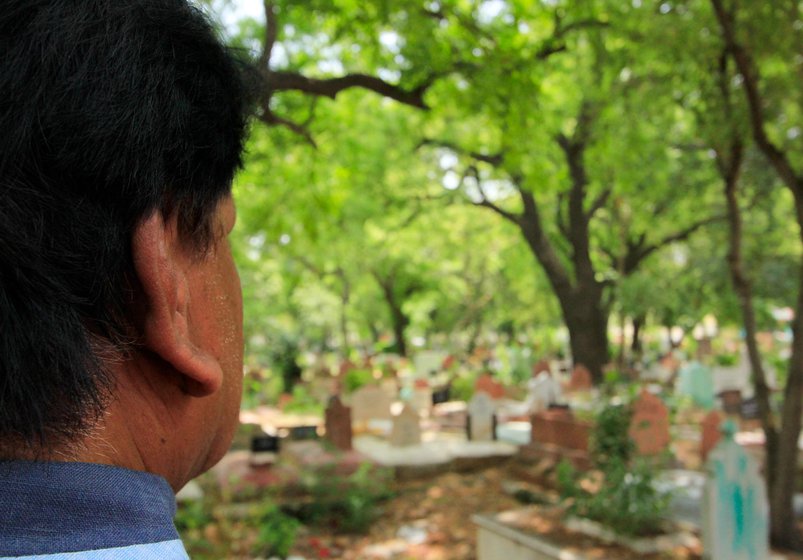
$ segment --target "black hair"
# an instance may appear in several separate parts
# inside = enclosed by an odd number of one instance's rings
[[[112,384],[106,367],[110,355],[121,355],[132,341],[128,307],[131,299],[131,237],[136,225],[156,211],[177,219],[181,236],[201,251],[211,242],[211,217],[219,201],[230,192],[232,178],[241,161],[248,98],[242,63],[222,45],[207,18],[184,0],[5,0],[0,11],[0,443],[17,442],[30,446],[56,440],[70,440],[90,428],[104,408]]]

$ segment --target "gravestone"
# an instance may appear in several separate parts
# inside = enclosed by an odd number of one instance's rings
[[[662,401],[644,388],[633,404],[633,413],[629,430],[629,436],[634,441],[637,454],[642,455],[656,455],[666,450],[670,442],[670,430],[669,411]]]
[[[532,376],[535,377],[542,373],[545,373],[551,376],[552,374],[549,360],[541,359],[534,365],[533,369]]]
[[[351,403],[352,421],[356,423],[366,423],[373,419],[387,420],[391,418],[390,406],[392,401],[386,391],[381,388],[374,385],[366,385],[354,392],[351,399]]]
[[[742,393],[741,389],[727,389],[720,392],[718,395],[721,400],[722,408],[727,414],[739,415],[741,411],[742,397]]]
[[[707,477],[703,499],[703,514],[702,525],[704,549],[704,557],[714,560],[763,560],[770,558],[769,549],[768,505],[764,480],[760,476],[756,462],[734,441],[735,425],[730,420],[723,424],[722,439],[712,451],[707,466]]]
[[[559,383],[546,370],[527,381],[528,395],[525,403],[526,413],[533,414],[546,410],[552,405],[560,403],[562,396],[562,391]]]
[[[760,419],[760,411],[758,398],[754,396],[750,398],[742,400],[740,407],[740,415],[743,420],[755,420]]]
[[[470,441],[491,441],[495,439],[495,406],[490,396],[486,392],[479,392],[475,393],[468,405],[467,434]]]
[[[567,389],[568,392],[588,391],[593,388],[593,383],[590,371],[582,364],[577,364],[573,369]]]
[[[475,392],[485,392],[493,399],[500,399],[504,397],[505,393],[503,385],[494,379],[490,374],[486,372],[480,375],[477,379],[474,386]]]
[[[690,396],[695,405],[707,410],[709,410],[713,407],[715,399],[715,391],[713,373],[711,369],[698,362],[692,362],[680,369],[676,384],[676,393]]]
[[[411,399],[411,403],[419,413],[428,416],[433,402],[432,396],[433,394],[428,382],[424,379],[417,379],[414,383],[413,391]]]
[[[700,451],[701,459],[704,463],[707,459],[709,454],[721,439],[721,423],[725,420],[725,416],[718,410],[713,410],[706,415],[701,424],[702,431],[701,434],[701,446]]]
[[[417,445],[421,443],[421,432],[418,413],[412,406],[405,405],[399,415],[394,417],[390,440],[391,447],[404,447]]]
[[[352,442],[351,408],[344,406],[338,397],[334,396],[330,400],[325,413],[325,429],[326,439],[332,443],[336,448],[345,451],[351,450]]]

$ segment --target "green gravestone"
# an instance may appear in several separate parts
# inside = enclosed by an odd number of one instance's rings
[[[693,400],[694,404],[706,410],[712,410],[715,400],[715,391],[713,375],[711,369],[697,362],[692,362],[680,370],[676,390],[677,394],[686,395],[690,396]]]

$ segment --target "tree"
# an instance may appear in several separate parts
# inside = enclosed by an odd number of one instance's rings
[[[803,87],[798,74],[786,64],[785,56],[793,57],[803,38],[800,5],[795,2],[760,6],[753,10],[739,8],[735,2],[711,0],[727,56],[731,59],[741,80],[752,139],[774,169],[780,181],[792,193],[801,239],[803,243],[803,147],[799,141],[802,121]],[[793,330],[794,334],[779,427],[770,409],[765,377],[754,344],[748,346],[767,439],[768,481],[771,506],[771,538],[776,545],[800,550],[801,543],[794,516],[793,499],[796,487],[798,446],[803,407],[803,274],[801,269]],[[731,206],[733,238],[731,253],[731,264],[736,286],[742,298],[746,325],[754,321],[749,301],[751,287],[741,268],[738,249],[739,217],[735,207],[735,184],[739,168],[740,146],[734,141],[724,172]],[[762,62],[764,70],[773,69],[773,79],[762,78]],[[755,34],[746,35],[744,28],[750,28]],[[784,129],[793,134],[779,135]],[[778,73],[778,64],[784,71]]]

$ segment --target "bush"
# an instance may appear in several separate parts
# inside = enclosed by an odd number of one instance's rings
[[[351,369],[345,374],[343,382],[345,392],[351,393],[364,386],[374,382],[374,379],[371,371],[364,369]]]
[[[260,555],[286,557],[295,542],[297,534],[301,524],[298,520],[286,514],[275,504],[267,501],[264,505],[259,506],[256,512],[256,521],[258,531],[255,546],[255,553]]]
[[[284,408],[284,412],[299,414],[323,415],[324,411],[324,404],[317,400],[304,385],[298,384],[294,386],[292,393],[292,398]]]
[[[313,524],[329,526],[338,531],[349,533],[361,533],[366,531],[378,514],[379,503],[391,496],[388,486],[388,478],[385,473],[368,463],[363,463],[353,475],[347,477],[336,475],[331,468],[316,472],[307,483],[312,500],[303,514]]]
[[[588,474],[581,475],[565,460],[557,468],[557,480],[561,498],[568,504],[567,513],[596,521],[623,535],[640,536],[659,534],[669,506],[670,494],[659,492],[654,485],[653,467],[645,460],[632,460],[634,445],[628,434],[631,415],[630,407],[623,405],[608,405],[598,413],[595,426],[591,436],[591,458],[596,474],[603,473],[601,478],[594,479]]]
[[[634,450],[634,444],[628,434],[632,413],[630,407],[623,404],[606,405],[596,416],[594,427],[591,437],[590,446],[591,458],[593,463],[603,470],[607,470],[607,464],[611,461],[618,460],[624,463],[628,463]]]

